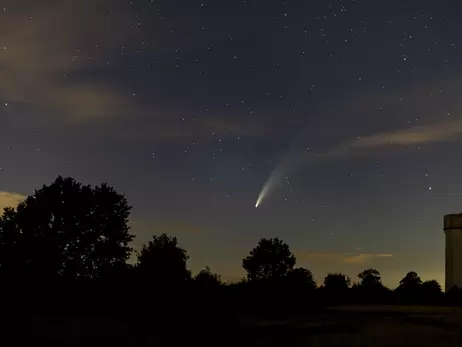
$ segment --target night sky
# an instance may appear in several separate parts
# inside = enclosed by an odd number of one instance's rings
[[[385,284],[394,288],[407,271],[416,270],[423,280],[434,279],[444,283],[444,236],[441,219],[445,213],[462,212],[462,116],[462,38],[462,4],[457,1],[427,0],[310,1],[294,0],[141,0],[137,1],[81,0],[0,0],[0,205],[11,205],[59,175],[71,176],[86,184],[108,183],[127,196],[134,208],[131,218],[135,249],[162,231],[177,237],[190,256],[189,264],[194,273],[208,265],[226,280],[237,280],[244,275],[240,261],[262,237],[280,236],[295,251],[298,265],[311,269],[319,281],[329,272],[345,272],[354,278],[363,269],[373,267],[380,270]],[[259,207],[254,208],[263,186],[263,197]]]

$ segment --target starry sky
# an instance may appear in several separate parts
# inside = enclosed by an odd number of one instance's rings
[[[13,205],[45,183],[51,183],[57,175],[71,176],[88,185],[106,182],[123,192],[134,207],[131,220],[135,249],[162,231],[177,237],[190,256],[189,266],[195,272],[208,265],[226,280],[237,280],[244,275],[240,261],[261,237],[281,237],[297,255],[297,264],[311,269],[319,281],[329,272],[345,272],[354,278],[363,269],[373,267],[380,270],[385,284],[394,288],[407,271],[416,270],[423,279],[436,279],[444,284],[444,253],[443,214],[462,212],[461,114],[462,60],[461,24],[462,6],[458,1],[424,0],[303,1],[299,0],[78,0],[0,0],[0,205]],[[263,188],[265,195],[258,209],[254,206]]]

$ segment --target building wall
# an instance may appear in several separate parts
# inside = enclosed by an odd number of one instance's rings
[[[462,215],[447,215],[444,219],[444,226],[446,237],[446,255],[445,278],[445,290],[447,291],[456,286],[462,289]]]

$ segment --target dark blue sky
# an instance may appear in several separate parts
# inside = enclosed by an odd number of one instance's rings
[[[92,184],[107,182],[125,194],[134,208],[131,216],[136,248],[161,231],[177,236],[191,257],[189,264],[194,272],[207,265],[227,279],[242,277],[241,260],[261,237],[281,236],[297,255],[297,264],[311,269],[319,280],[329,271],[344,271],[353,277],[364,268],[375,267],[381,271],[385,284],[394,287],[407,271],[415,270],[425,279],[443,280],[444,253],[443,214],[462,211],[461,160],[461,29],[462,5],[454,1],[333,1],[211,0],[118,1],[100,0],[58,1],[1,0],[0,8],[0,204],[11,204],[61,174]],[[260,191],[270,176],[268,192],[258,210],[254,207]]]

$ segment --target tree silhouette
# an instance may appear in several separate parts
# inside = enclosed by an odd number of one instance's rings
[[[268,239],[264,238],[261,239],[256,247],[251,250],[249,256],[243,259],[242,264],[243,268],[247,271],[247,276],[250,281],[273,280],[277,280],[287,275],[294,267],[296,259],[290,250],[289,246],[277,237]]]
[[[295,288],[304,291],[310,290],[312,291],[316,290],[316,283],[313,275],[311,271],[307,269],[303,268],[296,268],[287,273],[287,283],[290,288]]]
[[[336,305],[340,304],[345,303],[348,299],[349,288],[351,284],[351,279],[347,275],[340,273],[328,273],[324,280],[324,285],[320,289],[321,296],[325,302],[332,305]]]
[[[360,281],[360,286],[364,288],[373,288],[382,287],[381,277],[379,271],[375,269],[367,269],[358,274],[358,278],[360,278],[361,282]]]
[[[433,294],[440,294],[442,293],[442,289],[440,284],[435,280],[430,280],[422,283],[422,288],[423,292],[430,295],[430,296]]]
[[[51,185],[42,187],[18,206],[17,210],[5,209],[0,225],[0,250],[8,249],[0,258],[2,270],[7,273],[19,271],[20,275],[27,278],[32,277],[46,279],[66,278],[70,280],[99,278],[119,264],[125,264],[132,249],[127,245],[134,237],[129,233],[128,218],[131,208],[123,195],[119,194],[111,187],[105,184],[96,187],[84,186],[73,179],[58,177]]]
[[[400,282],[398,289],[402,290],[411,291],[417,291],[422,283],[421,279],[420,278],[417,274],[416,272],[412,271],[406,274],[406,275]]]
[[[421,297],[423,301],[423,302],[431,304],[437,304],[441,302],[443,297],[443,294],[441,286],[436,280],[431,280],[423,282],[420,286]]]
[[[16,221],[16,213],[14,209],[10,208],[5,208],[2,216],[0,216],[0,267],[1,275],[4,276],[23,275],[25,264],[25,257],[24,250],[21,246],[20,241],[20,233]]]
[[[378,270],[374,269],[367,269],[358,274],[360,281],[359,285],[354,287],[354,295],[359,302],[366,303],[388,303],[391,299],[391,292],[382,283],[380,274]]]
[[[351,284],[351,280],[347,275],[340,273],[330,273],[325,277],[324,282],[324,289],[330,292],[333,292],[338,293],[347,291]]]
[[[398,298],[402,303],[413,304],[420,302],[424,300],[423,296],[422,298],[423,293],[421,289],[422,282],[418,274],[414,271],[406,273],[405,277],[401,280],[399,285],[396,291]]]
[[[152,240],[146,245],[144,245],[138,257],[138,261],[136,265],[137,270],[142,279],[151,283],[153,280],[157,286],[166,286],[183,285],[191,278],[191,274],[187,267],[188,256],[186,250],[179,247],[177,238],[168,236],[164,233],[159,236],[153,236]]]
[[[194,278],[194,283],[198,286],[202,288],[216,288],[220,286],[221,284],[221,280],[219,275],[212,272],[210,268],[211,267],[206,266],[206,268],[200,271]]]

